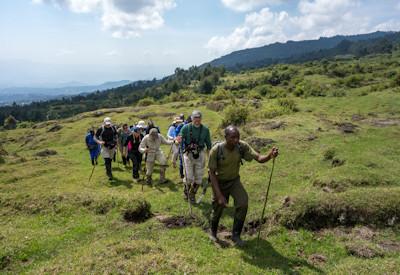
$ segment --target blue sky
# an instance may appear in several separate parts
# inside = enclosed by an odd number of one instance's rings
[[[192,65],[199,65],[214,58],[236,50],[264,45],[279,41],[311,39],[339,34],[350,34],[371,32],[378,30],[400,30],[400,0],[371,1],[366,0],[230,0],[54,0],[0,0],[0,86],[40,85],[76,81],[86,83],[99,83],[104,81],[126,79],[134,80],[165,76],[173,72],[176,67],[186,68]]]

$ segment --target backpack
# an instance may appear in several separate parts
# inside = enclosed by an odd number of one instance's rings
[[[223,153],[223,149],[224,143],[223,141],[218,141],[214,142],[212,147],[217,146],[217,162],[221,160],[224,160],[225,158]],[[243,148],[239,142],[237,146],[238,151],[239,149],[240,159],[241,157],[240,162],[242,166],[243,164],[243,160],[245,152],[244,152]]]
[[[117,130],[116,130],[114,125],[111,126],[113,133],[114,137],[117,133]],[[104,127],[104,125],[101,126],[102,130],[100,133],[99,137],[102,138],[102,136],[105,130]]]

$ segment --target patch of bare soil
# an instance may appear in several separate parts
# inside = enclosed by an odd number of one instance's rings
[[[400,242],[398,241],[385,240],[378,243],[378,247],[379,247],[385,251],[390,252],[400,252]]]
[[[349,254],[357,257],[371,259],[369,258],[379,257],[383,256],[383,253],[379,251],[379,250],[367,245],[363,244],[348,244],[347,246],[346,244],[346,249]]]
[[[371,125],[377,127],[385,127],[396,126],[400,126],[400,119],[376,119],[371,121]]]
[[[44,157],[48,156],[57,155],[57,151],[49,149],[44,149],[46,150],[40,151],[34,154],[34,156]]]
[[[270,121],[266,122],[254,122],[249,124],[250,127],[258,127],[262,129],[263,130],[274,130],[283,129],[287,126],[285,122],[281,121]]]
[[[308,257],[308,262],[313,265],[321,265],[326,263],[327,259],[327,257],[323,255],[319,254],[313,254]]]
[[[62,129],[63,127],[62,125],[56,124],[52,126],[46,131],[49,132],[56,132]]]
[[[245,140],[256,150],[259,151],[267,146],[271,144],[275,143],[277,142],[271,139],[265,138],[254,137],[250,137]]]
[[[193,220],[194,219],[183,216],[167,216],[159,215],[155,217],[168,228],[170,229],[187,227],[188,226],[192,225]]]
[[[358,126],[349,122],[342,122],[340,123],[336,123],[336,125],[341,132],[346,134],[355,133],[358,127]]]

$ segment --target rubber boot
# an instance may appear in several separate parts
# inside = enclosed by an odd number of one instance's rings
[[[189,191],[189,198],[193,204],[197,201],[196,200],[195,198],[198,188],[199,190],[199,185],[195,183],[193,183],[190,188]]]
[[[210,221],[210,229],[209,236],[210,240],[214,242],[218,242],[219,239],[218,239],[217,235],[219,220],[217,221]]]
[[[110,181],[111,180],[113,179],[112,173],[111,162],[112,162],[110,158],[106,158],[105,161],[105,163],[106,173]]]
[[[160,177],[159,184],[163,184],[167,182],[166,178],[165,180],[165,175],[166,167],[160,167]]]
[[[152,176],[150,175],[151,176],[146,176],[146,184],[151,185],[152,185]]]
[[[93,159],[91,161],[93,167],[95,164],[95,160]]]
[[[240,237],[244,224],[244,221],[239,220],[235,219],[234,220],[232,232],[232,240],[235,244],[235,245],[240,247],[244,246],[245,243]]]

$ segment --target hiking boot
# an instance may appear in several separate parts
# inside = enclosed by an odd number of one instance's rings
[[[219,240],[217,236],[217,233],[212,231],[213,230],[210,230],[209,235],[209,239],[213,242],[218,242]]]
[[[240,235],[232,235],[232,240],[235,245],[239,247],[241,247],[245,246],[245,242],[240,238]]]
[[[168,182],[169,181],[165,179],[165,172],[166,168],[165,167],[161,167],[160,170],[160,175],[159,184],[163,184]]]
[[[219,240],[217,236],[217,235],[219,219],[218,220],[218,221],[215,221],[211,220],[210,222],[210,226],[209,239],[214,242],[218,242]]]
[[[232,234],[232,240],[235,244],[235,245],[239,247],[243,247],[245,244],[245,243],[240,237],[240,235],[242,231],[244,225],[244,221],[239,220],[235,219],[234,220]]]

